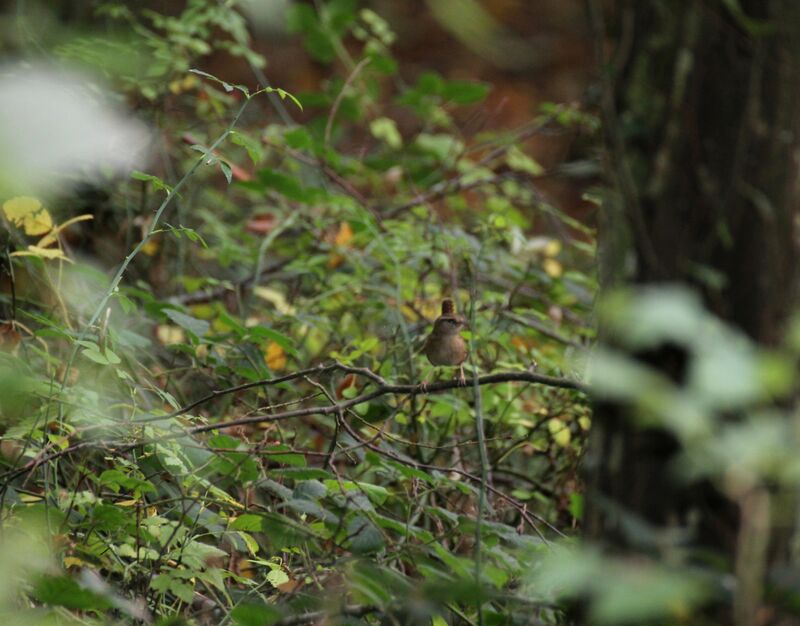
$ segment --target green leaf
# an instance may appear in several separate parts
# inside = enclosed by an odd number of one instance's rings
[[[296,179],[280,172],[267,168],[263,168],[257,174],[259,183],[268,189],[272,189],[293,200],[306,200],[307,194]]]
[[[480,82],[452,80],[446,82],[441,90],[441,94],[444,100],[452,102],[456,104],[463,105],[476,103],[482,101],[488,94],[490,90],[490,85]]]
[[[506,162],[511,169],[528,173],[534,176],[539,176],[543,174],[545,170],[541,165],[532,158],[525,154],[516,146],[512,146],[508,151],[506,155]]]
[[[247,332],[250,336],[258,341],[268,340],[273,341],[277,344],[287,353],[296,357],[300,355],[294,345],[294,341],[289,337],[273,329],[262,326],[255,326],[247,329]]]
[[[452,161],[459,157],[463,151],[464,145],[460,140],[450,135],[444,134],[436,134],[420,133],[417,137],[415,142],[418,148],[423,151],[431,154],[441,161]]]
[[[374,553],[384,548],[385,544],[382,533],[366,518],[361,516],[355,516],[349,520],[347,527],[347,533],[350,545],[350,549],[354,552],[359,554]]]
[[[307,464],[306,457],[300,453],[289,452],[290,448],[284,445],[265,446],[264,449],[265,457],[269,459],[271,462],[284,464],[296,467],[305,467]],[[279,453],[285,450],[285,454]]]
[[[246,135],[237,131],[232,131],[230,135],[231,142],[244,148],[253,164],[256,165],[263,159],[263,150],[260,143]]]
[[[571,493],[569,496],[569,509],[570,513],[575,519],[580,520],[583,518],[584,504],[584,499],[582,494],[578,493]]]
[[[687,570],[682,571],[656,567],[640,567],[632,564],[621,571],[606,572],[604,582],[591,606],[591,614],[601,624],[644,624],[662,618],[666,619],[688,611],[707,597],[710,590],[701,578]]]
[[[279,474],[286,478],[290,478],[296,480],[305,480],[314,479],[323,480],[332,478],[332,475],[327,471],[315,468],[278,468],[269,470],[268,474]]]
[[[225,177],[229,185],[232,180],[232,171],[230,165],[224,161],[220,159],[219,164],[221,169]]]
[[[151,183],[154,189],[159,190],[163,190],[168,193],[172,193],[172,187],[155,175],[148,174],[135,170],[131,172],[131,178],[142,181]]]
[[[286,22],[289,32],[302,33],[304,37],[303,42],[306,49],[315,59],[324,63],[329,63],[334,60],[336,53],[331,37],[320,22],[314,9],[309,5],[298,3],[291,3],[286,12]]]
[[[200,70],[192,68],[188,70],[190,72],[200,76],[204,77],[217,83],[221,85],[226,92],[232,92],[234,88],[239,90],[246,94],[248,93],[247,89],[242,86],[238,85],[232,85],[210,74]]]
[[[402,138],[400,134],[395,121],[389,118],[381,117],[374,120],[370,123],[370,131],[374,137],[383,141],[390,147],[394,149],[398,149],[402,147]]]
[[[280,610],[274,606],[266,604],[239,604],[231,611],[230,616],[234,624],[238,626],[269,626],[275,623],[282,618],[282,614]]]
[[[103,504],[99,504],[94,506],[91,512],[91,516],[92,522],[97,529],[101,531],[114,531],[126,529],[131,521],[129,510],[125,510],[119,507]]]
[[[232,530],[254,532],[259,532],[262,528],[262,516],[254,514],[242,514],[229,524],[229,529]]]
[[[303,112],[303,107],[299,99],[290,93],[281,88],[276,88],[268,87],[262,91],[269,93],[273,92],[278,94],[282,101],[288,98]]]
[[[75,610],[104,610],[112,607],[108,599],[80,586],[74,579],[68,576],[60,576],[56,577],[46,576],[38,580],[34,588],[34,595],[40,602],[51,605],[64,607]]]
[[[189,332],[197,338],[203,337],[208,331],[211,325],[207,321],[201,320],[173,309],[164,309],[164,314],[175,323]]]
[[[120,357],[108,348],[102,350],[95,342],[79,340],[74,343],[85,347],[81,354],[92,361],[101,365],[117,364],[121,363]]]
[[[314,142],[308,130],[302,127],[298,127],[287,131],[284,135],[284,139],[289,147],[299,150],[309,150],[313,147]]]
[[[266,576],[266,580],[274,587],[276,588],[286,583],[290,580],[288,575],[281,569],[276,569],[271,570]]]
[[[194,599],[194,589],[193,585],[177,580],[171,580],[169,587],[169,591],[179,598],[183,603],[190,604]]]
[[[380,73],[387,75],[393,75],[397,73],[398,69],[398,62],[388,54],[382,54],[375,51],[370,51],[368,55],[370,59],[370,66]]]

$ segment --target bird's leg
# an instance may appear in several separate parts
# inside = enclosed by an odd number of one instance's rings
[[[466,380],[464,372],[463,364],[459,364],[459,380],[462,386],[466,386]]]
[[[420,386],[420,392],[423,393],[428,393],[429,386],[430,384],[428,380],[427,381],[427,377],[430,373],[431,372],[427,372],[424,379],[421,381]],[[434,380],[435,381],[436,376],[436,372],[434,367],[434,374],[433,372]]]

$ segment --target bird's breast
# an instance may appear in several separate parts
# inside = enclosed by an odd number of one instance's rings
[[[459,335],[443,338],[431,337],[428,342],[425,349],[425,354],[432,365],[460,365],[466,358],[468,353],[466,340]]]

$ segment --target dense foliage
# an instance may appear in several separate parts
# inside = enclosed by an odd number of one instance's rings
[[[3,177],[0,387],[2,524],[0,612],[14,623],[102,623],[108,620],[251,624],[320,622],[325,614],[335,623],[553,623],[561,612],[550,598],[531,590],[529,576],[558,537],[577,529],[583,505],[578,467],[590,421],[581,385],[594,291],[594,234],[548,201],[536,182],[551,175],[527,151],[529,139],[555,134],[592,135],[596,121],[573,106],[547,105],[530,124],[512,131],[476,130],[472,122],[492,85],[444,78],[433,71],[409,76],[391,55],[394,33],[380,16],[347,0],[290,5],[287,21],[326,75],[315,91],[291,94],[265,84],[265,60],[251,48],[245,19],[231,3],[190,0],[181,14],[169,16],[115,2],[98,3],[104,32],[34,32],[35,22],[20,22],[21,45],[47,46],[50,57],[106,76],[112,99],[129,104],[151,130],[150,160],[122,174],[62,164],[63,177]],[[444,297],[453,297],[471,324],[466,387],[428,365],[418,350]],[[250,69],[249,87],[202,69],[220,55]],[[102,87],[95,77],[90,86],[68,87],[94,104]],[[69,120],[90,135],[99,120]],[[33,80],[35,66],[8,70]]]

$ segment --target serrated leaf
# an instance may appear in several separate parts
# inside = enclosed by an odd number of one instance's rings
[[[266,579],[272,586],[276,588],[286,583],[290,580],[289,576],[281,569],[273,569],[266,575]]]
[[[178,580],[172,580],[169,585],[169,591],[177,597],[183,602],[187,604],[191,603],[194,599],[194,589],[192,585]]]

